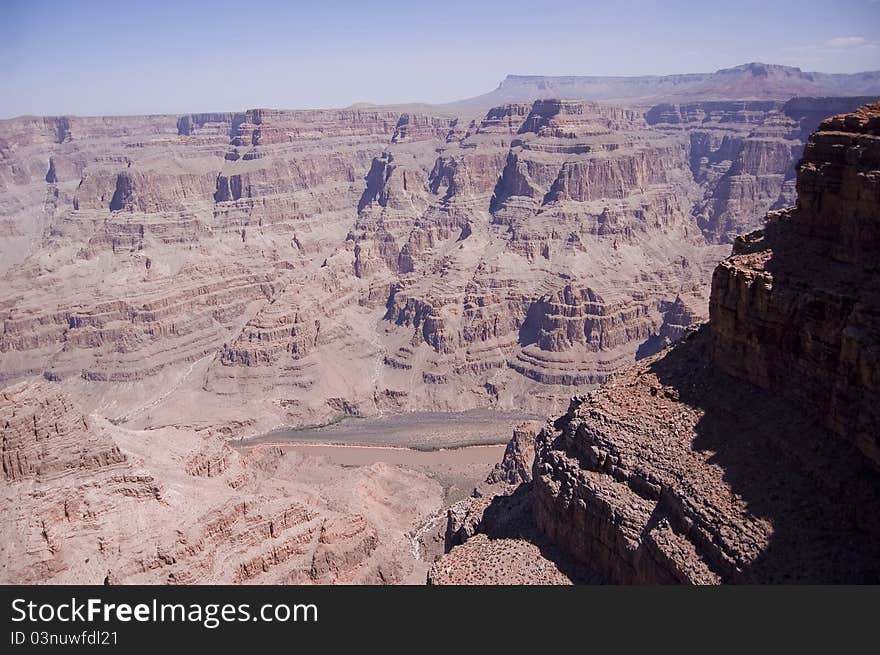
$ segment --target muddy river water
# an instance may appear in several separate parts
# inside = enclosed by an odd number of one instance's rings
[[[545,417],[519,412],[500,412],[489,410],[469,410],[462,412],[416,412],[365,418],[349,417],[325,426],[289,428],[280,428],[264,434],[241,441],[239,445],[254,445],[262,443],[285,444],[299,443],[345,445],[398,447],[425,451],[493,444],[504,444],[510,439],[514,426],[524,421],[543,421]]]
[[[327,426],[279,429],[237,442],[237,447],[246,448],[260,444],[276,444],[285,449],[323,458],[343,466],[362,466],[383,462],[425,472],[438,480],[444,488],[447,502],[453,502],[467,496],[501,458],[515,426],[525,421],[542,421],[544,417],[518,412],[499,412],[487,410],[471,410],[463,412],[419,412],[367,418],[347,418]]]

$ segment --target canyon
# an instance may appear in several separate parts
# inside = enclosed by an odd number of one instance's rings
[[[579,581],[565,566],[566,558],[574,559],[599,581],[619,584],[820,583],[876,583],[880,578],[879,526],[871,510],[880,497],[877,397],[880,302],[876,264],[880,218],[880,102],[825,120],[807,143],[797,174],[797,204],[768,214],[765,226],[735,240],[732,254],[716,267],[712,282],[709,323],[690,330],[679,343],[616,374],[608,384],[572,400],[566,412],[535,435],[522,435],[505,457],[503,486],[452,506],[447,527],[456,535],[428,578],[435,584],[517,582],[517,573],[476,566],[474,562],[505,560],[505,553],[535,550],[531,571],[554,572],[536,580],[543,583]]]
[[[752,229],[766,211],[788,205],[794,199],[794,167],[809,133],[821,118],[863,105],[866,98],[800,98],[784,101],[707,101],[654,105],[643,111],[576,101],[543,100],[503,105],[478,114],[412,113],[376,108],[303,111],[262,110],[177,116],[21,118],[0,122],[0,249],[4,280],[0,295],[0,382],[7,384],[38,376],[58,383],[82,408],[134,429],[171,426],[213,427],[231,436],[253,436],[277,427],[324,423],[345,416],[484,408],[551,413],[563,411],[573,390],[603,382],[621,365],[657,351],[707,315],[708,278],[736,235]]]
[[[504,496],[511,520],[494,511],[503,540],[480,533],[478,519],[452,540],[440,536],[450,491],[433,470],[378,461],[353,467],[267,437],[290,428],[313,428],[331,436],[338,420],[387,420],[430,412],[492,411],[491,428],[476,439],[431,428],[426,439],[405,437],[405,449],[501,444],[524,416],[564,415],[559,434],[577,434],[587,402],[569,398],[618,379],[616,374],[634,362],[646,372],[672,356],[658,354],[685,335],[696,376],[708,350],[727,373],[804,402],[826,403],[829,429],[876,458],[876,416],[858,398],[877,370],[871,362],[872,310],[860,308],[848,329],[822,332],[821,317],[852,306],[843,276],[807,302],[799,286],[783,309],[766,305],[750,324],[752,294],[731,282],[723,295],[718,264],[734,248],[742,255],[779,249],[740,237],[797,201],[807,216],[804,161],[833,157],[807,138],[826,117],[854,111],[880,94],[876,73],[826,77],[752,64],[685,81],[664,81],[638,97],[614,80],[559,84],[504,82],[505,95],[449,105],[308,110],[252,109],[240,112],[118,117],[21,117],[0,122],[0,377],[4,503],[3,580],[30,582],[422,582],[430,562],[412,555],[411,533],[429,522],[433,541],[460,542],[432,568],[432,579],[466,580],[449,561],[471,547],[485,554],[502,540],[516,561],[540,565],[552,581],[614,579],[591,568],[606,552],[579,558],[581,535],[553,533],[565,519],[555,474],[587,457],[553,449],[562,438],[548,428],[477,486],[486,506]],[[847,225],[843,241],[824,235],[837,261],[867,267],[856,288],[870,288],[872,235],[862,223]],[[606,403],[611,413],[668,401],[663,392],[637,401],[630,387]],[[832,354],[843,349],[858,375],[834,378]],[[877,203],[846,175],[842,179],[868,216]],[[691,581],[740,579],[714,563]],[[806,326],[797,348],[786,328],[793,312]],[[490,472],[469,469],[455,478],[458,491]],[[669,547],[691,548],[677,523],[667,536]],[[776,370],[799,371],[805,384],[787,386]],[[714,338],[692,331],[711,315]],[[530,449],[537,451],[534,480],[525,475]],[[628,581],[668,578],[640,569]],[[757,358],[767,331],[778,342]],[[639,519],[655,498],[638,497]],[[790,434],[814,434],[795,420]],[[532,516],[533,495],[547,510]],[[814,185],[827,178],[817,162]]]
[[[0,397],[0,421],[3,425],[3,539],[0,548],[0,578],[4,583],[129,584],[216,584],[411,583],[425,580],[411,552],[410,526],[435,509],[443,500],[441,485],[424,473],[379,462],[353,468],[268,445],[239,453],[217,434],[181,429],[134,431],[118,428],[99,416],[85,415],[51,383],[41,381],[9,386]]]

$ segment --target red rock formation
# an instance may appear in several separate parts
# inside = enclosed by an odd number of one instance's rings
[[[69,400],[57,390],[40,395],[29,395],[27,387],[23,392],[6,389],[0,397],[0,413],[3,417],[3,438],[1,450],[4,478],[9,483],[31,478],[48,479],[69,473],[106,468],[126,463],[127,459],[112,440],[92,428],[88,418],[77,412]]]
[[[798,173],[798,207],[771,214],[764,230],[746,236],[736,242],[733,255],[715,270],[710,311],[713,330],[713,361],[734,376],[794,400],[815,414],[828,429],[854,442],[868,456],[880,465],[880,409],[875,401],[880,395],[880,302],[880,281],[877,274],[880,236],[880,105],[869,105],[856,112],[825,120],[807,145]]]
[[[0,553],[0,583],[54,583],[81,584],[120,583],[385,583],[406,581],[414,565],[407,530],[440,503],[440,485],[421,474],[379,464],[352,471],[269,447],[259,447],[247,454],[236,451],[217,436],[170,428],[140,432],[125,431],[94,415],[86,416],[52,383],[40,382],[8,386],[0,396],[0,424],[3,428],[2,458],[4,477],[0,485],[3,543]]]
[[[135,427],[215,423],[255,431],[281,424],[321,422],[335,417],[340,400],[366,414],[385,410],[389,398],[395,409],[564,408],[573,387],[602,383],[616,369],[678,337],[689,323],[704,318],[710,272],[725,249],[706,244],[698,227],[718,241],[794,191],[787,167],[800,146],[805,124],[837,100],[805,103],[713,102],[655,107],[646,113],[581,101],[543,100],[497,107],[479,117],[370,109],[303,111],[256,110],[171,117],[22,119],[0,122],[0,247],[11,267],[0,295],[0,381],[9,382],[35,376],[64,381],[68,392],[91,408],[107,403],[113,418]],[[115,382],[141,382],[121,392]]]
[[[765,229],[737,240],[733,255],[717,267],[713,280],[710,324],[688,334],[683,342],[624,371],[596,391],[573,400],[567,413],[537,436],[532,482],[516,492],[530,497],[540,537],[519,534],[519,540],[548,540],[610,583],[636,583],[877,582],[880,578],[880,523],[871,509],[880,501],[877,398],[880,295],[876,263],[880,241],[875,238],[880,219],[880,104],[826,120],[811,138],[798,171],[799,205],[770,215]],[[487,560],[511,545],[484,539],[468,549],[475,533],[490,533],[493,525],[510,519],[502,502],[472,502],[463,521],[450,521],[459,542],[432,570],[437,582],[459,582],[473,567],[472,550]],[[520,517],[518,504],[508,509]]]

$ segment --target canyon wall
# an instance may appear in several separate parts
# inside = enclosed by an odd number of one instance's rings
[[[880,395],[880,305],[877,301],[880,288],[877,257],[880,246],[880,124],[875,105],[825,121],[807,145],[799,169],[797,207],[771,214],[764,229],[737,240],[732,255],[715,270],[710,308],[713,339],[713,362],[730,374],[808,407],[830,431],[855,443],[864,454],[880,465],[880,412],[875,401]]]
[[[4,584],[229,584],[394,583],[411,582],[414,564],[408,530],[441,502],[442,488],[426,475],[382,464],[350,469],[265,446],[242,452],[232,449],[217,432],[169,428],[141,432],[124,430],[95,415],[87,415],[51,382],[37,381],[9,386],[0,395],[3,478],[0,488],[0,503],[4,509],[0,581]]]
[[[130,428],[185,426],[229,428],[231,434],[256,433],[276,426],[329,421],[343,414],[482,407],[563,411],[571,390],[600,384],[624,364],[658,351],[707,315],[708,279],[734,233],[757,226],[758,215],[794,198],[794,167],[807,132],[827,113],[855,108],[858,98],[779,101],[711,101],[656,105],[643,111],[572,100],[508,103],[483,112],[414,113],[380,108],[302,111],[267,110],[175,116],[23,118],[0,122],[0,247],[5,280],[0,293],[0,384],[36,377],[58,382],[76,402]]]
[[[771,210],[792,205],[795,200],[796,163],[800,160],[807,137],[827,116],[852,111],[875,97],[853,97],[849,98],[798,98],[787,101],[704,101],[678,105],[664,104],[655,105],[645,113],[648,123],[665,133],[681,135],[688,142],[688,156],[692,174],[701,188],[702,196],[691,212],[708,241],[718,243],[731,243],[739,235],[757,226],[756,219]]]
[[[877,231],[880,224],[880,104],[825,120],[806,146],[797,174],[798,205],[770,214],[765,227],[737,240],[732,255],[714,270],[709,325],[690,333],[676,346],[625,371],[597,391],[573,400],[567,413],[537,437],[534,467],[534,518],[544,536],[612,583],[822,582],[876,583],[880,578],[880,526],[872,509],[880,499],[878,465],[878,322]]]

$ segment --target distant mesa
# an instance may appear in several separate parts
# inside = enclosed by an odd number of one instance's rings
[[[880,96],[880,71],[840,74],[805,72],[798,68],[780,65],[752,62],[710,73],[695,73],[658,76],[570,76],[508,75],[496,89],[486,94],[454,102],[448,105],[459,109],[486,108],[513,102],[523,102],[542,98],[585,99],[609,103],[630,105],[722,99],[731,100],[786,100],[796,96]]]

